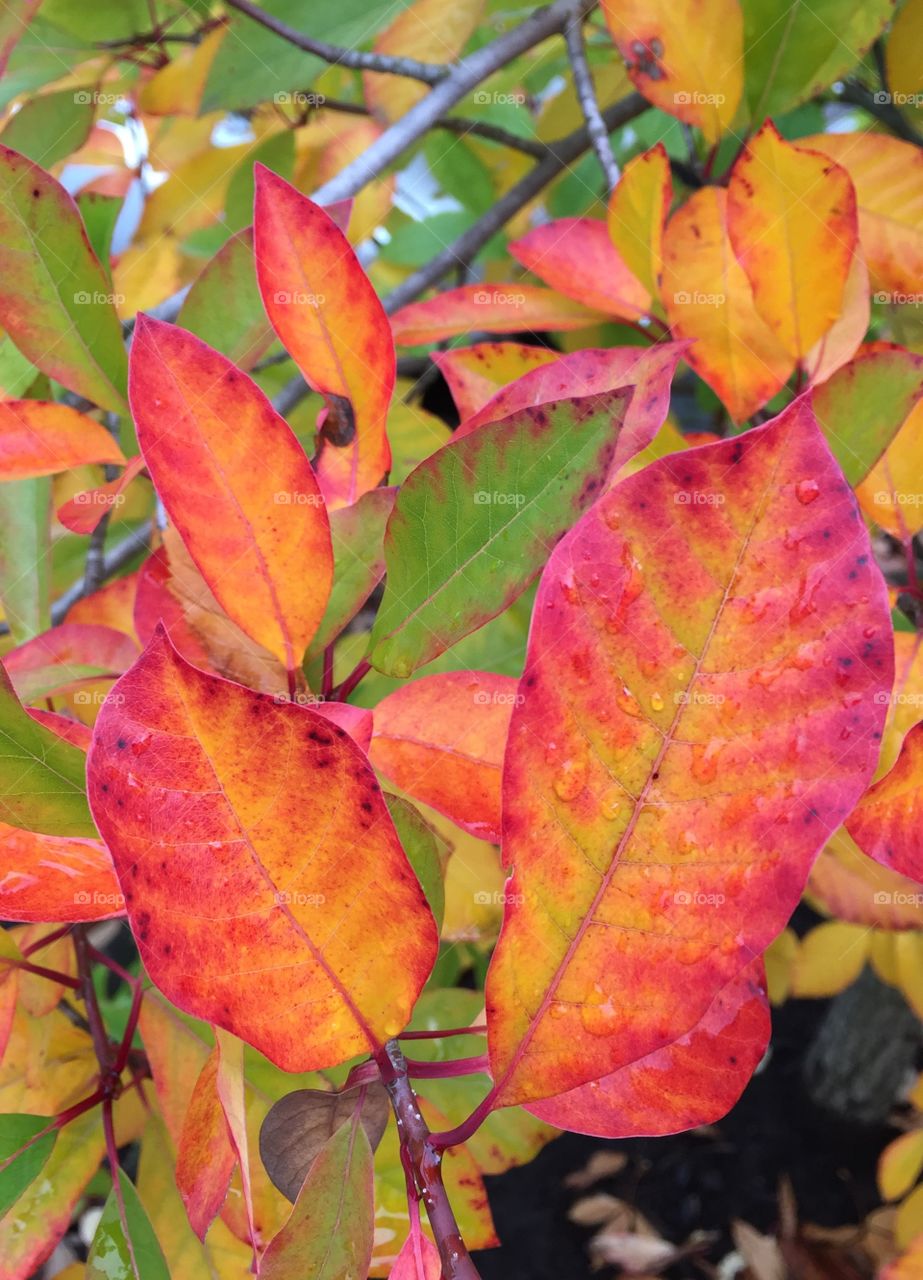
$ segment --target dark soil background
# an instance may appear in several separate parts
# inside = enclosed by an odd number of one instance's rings
[[[595,1230],[581,1228],[568,1220],[568,1210],[580,1198],[603,1190],[635,1206],[668,1241],[681,1244],[695,1230],[715,1231],[717,1238],[702,1255],[715,1265],[733,1248],[729,1223],[741,1218],[764,1234],[774,1235],[779,1227],[779,1182],[790,1179],[800,1222],[829,1227],[860,1223],[880,1202],[874,1181],[878,1153],[898,1131],[887,1126],[866,1127],[846,1125],[822,1111],[807,1098],[800,1082],[803,1057],[829,1002],[793,1000],[774,1011],[770,1056],[729,1115],[711,1129],[663,1138],[612,1141],[567,1134],[554,1141],[530,1164],[486,1181],[502,1248],[473,1255],[483,1280],[573,1280],[617,1274],[617,1268],[592,1269],[588,1243]],[[591,1155],[603,1149],[622,1151],[629,1159],[623,1171],[582,1191],[564,1185],[567,1175],[584,1168]],[[704,1272],[698,1262],[688,1257],[662,1273],[671,1280],[700,1280]]]

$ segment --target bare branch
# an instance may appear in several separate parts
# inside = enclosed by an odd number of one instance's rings
[[[548,151],[547,144],[538,140],[525,138],[508,130],[485,121],[473,120],[463,117],[446,116],[436,121],[432,127],[441,129],[462,137],[470,135],[492,141],[537,158],[542,158]],[[367,117],[371,112],[362,104],[333,99],[325,98],[323,104],[324,108],[348,114]]]
[[[364,70],[406,77],[434,85],[447,77],[452,70],[451,66],[426,63],[414,59],[352,50],[330,44],[305,35],[246,0],[224,0],[227,6],[245,15],[297,48],[314,55],[329,63],[357,70]]]
[[[104,557],[98,579],[97,587],[114,576],[141,552],[149,548],[153,530],[153,521],[146,521],[114,546]],[[85,580],[81,578],[51,605],[51,622],[56,625],[63,621],[70,608],[87,594],[85,587]]]
[[[573,75],[575,88],[591,141],[607,184],[607,190],[611,191],[619,181],[620,171],[612,150],[608,130],[601,114],[587,59],[583,33],[583,6],[577,0],[564,28],[565,40]]]
[[[574,0],[556,0],[553,4],[532,14],[526,21],[462,60],[419,102],[375,140],[370,147],[314,193],[313,200],[326,205],[353,196],[388,167],[433,126],[459,101],[490,75],[549,36],[561,32],[568,17],[573,11]],[[596,0],[579,0],[582,13],[592,8]]]

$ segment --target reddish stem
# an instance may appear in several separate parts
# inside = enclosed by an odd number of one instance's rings
[[[454,1146],[462,1144],[470,1139],[493,1109],[497,1094],[496,1088],[493,1088],[469,1116],[461,1124],[450,1130],[431,1134],[430,1140],[433,1147],[438,1151]]]
[[[409,1059],[405,1060],[408,1073],[413,1077],[434,1079],[455,1077],[487,1072],[489,1068],[487,1054],[473,1057],[438,1062],[432,1062]]]
[[[81,990],[82,984],[80,980],[60,971],[31,963],[25,960],[4,959],[3,964],[11,968],[16,968],[21,970],[49,980],[74,990]]]
[[[401,1040],[414,1040],[435,1039],[465,1035],[486,1034],[487,1030],[486,1024],[468,1027],[453,1028],[442,1030],[414,1030],[402,1032],[397,1038]]]
[[[331,695],[336,700],[345,702],[364,677],[371,669],[371,663],[364,658]]]
[[[321,691],[324,698],[329,699],[334,689],[334,647],[332,643],[323,650],[323,663],[322,686]]]
[[[27,947],[23,949],[22,955],[29,956],[68,935],[73,928],[73,924],[65,924],[55,930],[32,943]]]

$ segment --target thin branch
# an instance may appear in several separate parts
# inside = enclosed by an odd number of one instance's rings
[[[149,548],[153,529],[153,521],[147,521],[138,528],[134,530],[112,548],[104,557],[99,584],[114,576],[142,551]],[[56,625],[63,621],[70,608],[85,595],[85,579],[80,579],[52,604],[51,615],[52,624]]]
[[[440,1256],[443,1280],[479,1280],[479,1276],[462,1239],[442,1178],[442,1156],[430,1143],[430,1131],[421,1114],[416,1095],[408,1078],[407,1065],[397,1040],[390,1040],[376,1057],[382,1080],[388,1092],[401,1134],[401,1158],[408,1175],[408,1188],[424,1204]]]
[[[592,145],[600,164],[609,192],[615,187],[620,177],[620,170],[612,150],[608,129],[601,113],[587,59],[583,33],[583,7],[578,0],[563,29],[576,92]]]
[[[312,196],[317,203],[327,204],[356,195],[366,184],[380,174],[441,119],[458,102],[486,78],[551,35],[563,31],[564,23],[573,11],[574,0],[555,0],[554,4],[535,12],[523,23],[460,61],[426,96],[380,135],[364,153],[348,164]],[[596,0],[581,0],[581,12],[590,11]]]
[[[548,184],[587,150],[590,144],[589,127],[583,126],[565,138],[549,145],[548,155],[497,201],[484,215],[443,251],[397,286],[386,298],[383,305],[388,314],[392,314],[437,282],[460,262],[467,262],[513,217],[545,188]],[[649,108],[649,103],[639,94],[632,94],[603,111],[604,125],[610,130],[625,124]]]
[[[348,68],[402,76],[434,85],[445,79],[451,72],[451,66],[420,62],[414,59],[352,50],[330,44],[305,35],[246,0],[224,0],[227,6],[245,15],[290,44],[331,64]]]
[[[846,81],[837,94],[837,100],[860,107],[873,117],[883,123],[897,137],[916,146],[923,146],[923,136],[890,99],[890,93],[885,100],[880,100],[880,95],[855,81]]]
[[[434,122],[433,127],[464,137],[470,135],[498,143],[536,158],[542,158],[548,152],[548,145],[540,140],[525,138],[511,131],[484,121],[454,116],[446,116]],[[325,109],[358,116],[367,117],[372,113],[363,104],[325,97],[320,105]]]

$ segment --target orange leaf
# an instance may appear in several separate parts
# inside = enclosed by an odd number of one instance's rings
[[[915,882],[888,869],[863,854],[845,829],[841,828],[831,839],[813,866],[806,894],[807,902],[839,920],[893,932],[923,930],[923,896]]]
[[[131,637],[108,626],[73,622],[65,622],[44,632],[14,649],[5,656],[4,663],[15,690],[23,702],[37,700],[102,677],[119,675],[125,672],[138,655],[138,645]]]
[[[116,509],[125,501],[124,493],[130,484],[144,468],[144,460],[140,456],[129,459],[122,475],[116,479],[94,489],[81,492],[63,504],[56,513],[59,521],[72,532],[87,536],[96,528],[104,516]]]
[[[904,740],[899,757],[889,772],[868,790],[846,822],[847,831],[866,854],[883,865],[918,882],[923,882],[923,761],[923,721],[911,728]]]
[[[0,480],[5,481],[53,474],[91,463],[125,463],[125,457],[110,433],[95,420],[65,405],[31,400],[5,400],[0,403]]]
[[[648,291],[655,296],[659,293],[662,265],[663,233],[673,194],[669,158],[662,142],[655,147],[636,156],[629,161],[611,195],[608,208],[607,225],[611,241],[624,262]]]
[[[791,357],[802,360],[841,315],[845,286],[857,240],[856,196],[847,172],[824,155],[792,145],[783,139],[770,120],[747,143],[731,172],[727,198],[727,227],[735,253],[751,284],[755,307]]]
[[[374,734],[370,756],[374,765],[404,791],[450,818],[457,825],[484,840],[499,842],[501,769],[510,717],[517,694],[517,680],[487,672],[464,671],[427,676],[397,689],[378,704],[374,712]]]
[[[420,1233],[415,1239],[413,1235],[408,1236],[392,1266],[389,1274],[390,1280],[442,1280],[442,1268],[438,1250],[428,1237]]]
[[[485,342],[466,348],[460,347],[445,351],[433,351],[432,357],[446,381],[462,422],[474,415],[504,386],[535,368],[556,361],[559,353],[550,348],[513,342]]]
[[[580,218],[565,218],[535,228],[509,246],[510,253],[530,271],[559,292],[603,313],[634,321],[645,314],[650,304],[650,294],[626,265],[611,241],[606,223],[600,219]]]
[[[708,142],[715,144],[734,119],[743,88],[743,15],[738,0],[652,0],[604,0],[602,6],[612,37],[626,63],[632,81],[650,102],[686,123],[700,128]]]
[[[869,272],[860,246],[856,246],[844,289],[841,315],[805,358],[804,363],[809,382],[814,385],[822,384],[856,354],[868,330],[871,312]]]
[[[846,485],[803,396],[774,421],[738,437],[657,461],[604,495],[554,551],[541,581],[504,766],[503,859],[512,867],[503,928],[489,971],[486,996],[492,1073],[501,1104],[552,1096],[603,1076],[662,1047],[695,1026],[717,994],[784,926],[800,895],[816,852],[852,808],[874,770],[892,667],[887,593]]]
[[[722,988],[697,1024],[676,1040],[607,1076],[553,1098],[529,1105],[527,1109],[538,1117],[562,1129],[612,1138],[664,1135],[712,1123],[723,1118],[736,1102],[765,1053],[771,1032],[762,958],[756,960]]]
[[[343,232],[325,211],[272,172],[257,163],[254,238],[258,282],[269,321],[312,387],[326,396],[337,412],[337,429],[324,431],[318,470],[321,487],[331,504],[351,503],[379,483],[391,464],[385,425],[396,374],[393,341],[383,307]]]
[[[430,299],[405,306],[396,312],[391,320],[395,343],[406,346],[436,342],[472,331],[506,333],[527,330],[572,330],[595,325],[604,318],[601,314],[549,289],[514,282],[501,284],[467,285],[445,291]]]
[[[794,362],[756,310],[749,282],[731,247],[726,224],[727,192],[711,185],[697,192],[670,218],[665,235],[662,299],[674,337],[695,340],[686,358],[692,367],[717,393],[737,422],[746,419],[781,389],[792,370]]]
[[[449,63],[455,61],[479,24],[485,0],[457,0],[451,5],[445,5],[444,0],[413,0],[376,39],[373,47],[376,53],[413,58],[424,62]],[[366,103],[372,113],[388,122],[392,122],[404,115],[429,91],[424,83],[400,76],[363,72],[363,85]]]
[[[45,835],[0,824],[0,852],[3,868],[0,878],[0,918],[7,921],[64,923],[94,921],[124,914],[124,901],[115,877],[111,858],[105,846],[96,840]]]
[[[178,1007],[235,1033],[289,1072],[329,1066],[375,1047],[401,1030],[436,957],[435,921],[402,850],[366,757],[344,732],[306,707],[286,703],[205,674],[183,662],[161,630],[113,692],[97,721],[87,768],[91,807],[112,854],[141,956],[152,979]],[[387,975],[367,965],[365,944],[370,936],[395,960]]]
[[[328,519],[311,465],[292,431],[255,384],[224,357],[182,329],[141,316],[131,348],[130,395],[144,461],[159,494],[188,551],[222,607],[247,635],[275,655],[290,672],[296,670],[324,612],[332,579],[332,551]]]
[[[200,1240],[204,1240],[205,1234],[224,1203],[237,1157],[229,1136],[228,1127],[217,1089],[220,1055],[217,1046],[210,1054],[198,1076],[185,1116],[177,1150],[176,1180],[191,1226]]]

